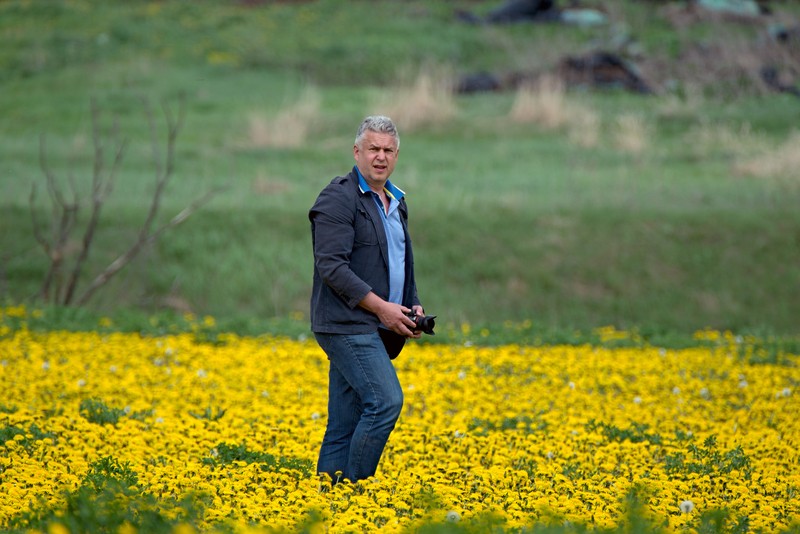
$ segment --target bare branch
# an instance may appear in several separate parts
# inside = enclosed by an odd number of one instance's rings
[[[156,122],[153,113],[152,107],[149,100],[144,99],[143,102],[144,109],[150,131],[151,148],[153,163],[156,173],[156,183],[158,184],[163,174],[162,169],[162,159],[160,153],[160,145],[158,141],[158,134],[156,126]]]
[[[135,258],[144,247],[154,242],[162,233],[184,221],[223,189],[219,188],[212,190],[193,202],[169,221],[152,232],[152,228],[159,211],[163,194],[167,184],[174,172],[175,150],[176,140],[185,120],[185,95],[181,95],[177,117],[175,117],[166,102],[162,102],[162,109],[167,125],[168,133],[165,159],[162,161],[156,125],[151,106],[145,101],[145,111],[150,129],[153,161],[156,172],[156,184],[148,214],[140,229],[136,242],[124,253],[117,258],[98,276],[92,282],[77,301],[78,306],[85,304],[95,292]]]
[[[54,205],[64,206],[63,196],[57,184],[55,176],[49,167],[47,159],[46,148],[46,140],[43,134],[40,138],[40,165],[45,175],[48,193],[49,194]]]
[[[168,144],[166,168],[166,174],[171,175],[174,169],[174,158],[175,154],[174,147],[178,134],[183,125],[185,119],[186,97],[182,93],[179,99],[178,117],[174,118],[170,109],[165,102],[162,102],[162,109],[168,124]]]
[[[37,192],[37,188],[36,183],[32,183],[31,192],[29,196],[29,205],[32,222],[34,237],[41,246],[49,258],[50,255],[50,244],[43,234],[41,225],[36,214],[35,203]]]
[[[36,214],[35,200],[36,196],[36,186],[35,182],[32,186],[29,198],[29,205],[32,222],[34,236],[36,240],[40,245],[49,259],[53,256],[51,244],[44,235]],[[54,273],[52,260],[43,280],[39,291],[39,295],[48,301]]]
[[[168,222],[160,227],[156,231],[140,238],[124,253],[118,257],[100,274],[92,282],[77,301],[77,305],[83,305],[92,297],[96,290],[104,285],[123,268],[133,260],[144,247],[156,241],[163,232],[182,223],[201,207],[227,188],[215,188],[190,204]]]
[[[190,217],[196,211],[211,200],[215,196],[223,192],[229,188],[227,187],[218,187],[213,189],[194,201],[171,219],[168,223],[164,225],[151,236],[149,240],[154,240],[167,229],[174,227],[180,224]]]
[[[51,244],[44,235],[36,213],[35,201],[36,197],[36,186],[35,182],[32,186],[29,198],[29,205],[33,229],[34,237],[44,251],[48,258],[52,258],[52,249]],[[39,293],[46,301],[49,297],[50,288],[54,274],[52,262],[43,280]]]
[[[37,239],[43,246],[50,260],[50,266],[43,282],[40,294],[45,300],[49,300],[51,287],[55,281],[56,287],[52,299],[57,302],[61,291],[62,269],[69,235],[77,218],[77,213],[79,208],[78,195],[73,182],[72,186],[73,202],[67,203],[58,185],[55,175],[49,167],[46,155],[46,145],[44,135],[40,139],[40,164],[45,175],[52,204],[51,239],[48,244],[42,235],[37,221],[34,232],[39,234]],[[32,191],[31,204],[31,209],[35,210],[33,203],[36,191]]]
[[[154,165],[156,169],[156,186],[149,211],[145,221],[140,230],[140,239],[144,239],[149,233],[160,207],[163,192],[174,170],[174,156],[176,139],[183,122],[185,102],[185,98],[181,97],[178,120],[174,119],[169,107],[164,101],[161,105],[167,122],[168,130],[166,162],[162,162],[160,154],[157,131],[151,107],[145,102],[145,110],[151,132],[151,140]]]
[[[105,161],[103,150],[103,144],[100,137],[101,133],[99,122],[99,112],[96,100],[93,97],[90,104],[91,112],[94,152],[94,161],[92,187],[92,192],[93,198],[97,195],[102,178],[102,172]]]
[[[30,199],[34,236],[50,258],[50,267],[44,281],[40,295],[57,303],[68,305],[73,303],[82,271],[88,259],[105,201],[112,190],[116,175],[121,165],[126,146],[126,141],[117,142],[118,132],[116,119],[110,134],[105,135],[101,126],[100,113],[96,101],[92,100],[91,105],[94,154],[91,188],[91,213],[84,231],[81,245],[63,293],[61,284],[65,281],[62,271],[67,253],[69,237],[74,227],[81,202],[73,177],[69,176],[73,201],[67,201],[54,174],[48,166],[45,141],[42,136],[40,146],[40,160],[52,206],[51,227],[51,237],[46,236],[35,210],[36,186],[32,187]],[[162,109],[167,125],[166,154],[162,157],[156,124],[151,107],[144,101],[145,111],[150,129],[153,161],[155,172],[155,187],[149,208],[135,241],[127,250],[108,265],[89,285],[77,300],[76,305],[83,305],[104,285],[139,254],[142,249],[154,242],[167,230],[182,223],[225,188],[217,188],[197,199],[167,222],[154,230],[166,186],[174,173],[176,140],[185,120],[185,96],[181,95],[177,116],[166,103],[162,101]],[[105,153],[107,136],[116,144],[113,162],[108,169]],[[55,290],[51,297],[51,290],[55,283]]]
[[[92,186],[92,211],[84,232],[80,253],[76,259],[69,280],[63,302],[66,306],[72,302],[83,267],[87,259],[99,220],[103,205],[112,188],[116,173],[121,164],[126,142],[122,141],[118,145],[112,166],[107,176],[103,178],[103,172],[105,161],[103,154],[104,146],[101,137],[101,130],[99,124],[99,112],[96,102],[92,99],[92,117],[93,137],[95,149],[95,156]]]

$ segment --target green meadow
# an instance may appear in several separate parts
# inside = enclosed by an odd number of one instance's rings
[[[400,124],[401,150],[393,181],[407,192],[419,290],[427,312],[438,315],[441,328],[497,331],[521,324],[528,338],[614,326],[654,340],[709,328],[780,337],[797,336],[800,313],[800,149],[800,98],[767,90],[741,58],[771,59],[762,46],[770,18],[754,23],[712,17],[677,23],[675,11],[655,2],[606,2],[610,24],[584,28],[558,24],[470,25],[455,20],[456,8],[484,14],[497,3],[469,1],[128,2],[0,0],[0,299],[9,303],[47,305],[38,296],[50,263],[34,232],[34,219],[46,237],[59,229],[47,189],[45,167],[66,198],[82,200],[77,220],[64,251],[68,267],[77,256],[91,209],[92,171],[100,160],[110,170],[116,148],[126,143],[79,282],[83,289],[136,239],[153,197],[158,165],[166,157],[167,110],[175,120],[183,100],[185,115],[174,149],[174,170],[161,198],[155,229],[210,190],[222,190],[181,224],[164,232],[94,295],[80,311],[52,312],[54,317],[114,316],[119,322],[161,313],[211,315],[227,328],[250,333],[272,328],[306,332],[312,268],[308,210],[322,186],[352,167],[352,142],[358,122],[369,113],[389,114]],[[458,94],[451,89],[457,77],[478,71],[549,73],[564,56],[611,45],[622,30],[634,41],[657,94],[641,95],[618,89],[576,89],[545,83],[490,93]],[[776,2],[774,20],[797,20],[798,8]],[[718,51],[714,70],[692,54],[704,46]],[[777,58],[797,73],[800,57],[795,47]]]

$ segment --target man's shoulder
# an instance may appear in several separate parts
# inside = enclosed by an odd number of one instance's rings
[[[328,193],[342,194],[350,196],[358,194],[358,180],[356,175],[351,172],[351,173],[333,178],[329,184],[324,188],[323,192]]]
[[[346,183],[351,183],[356,181],[354,176],[347,174],[347,175],[335,177],[330,183],[332,185],[340,185]]]
[[[310,211],[310,216],[317,212],[332,211],[338,211],[342,209],[351,209],[346,206],[354,206],[359,193],[357,178],[353,173],[341,176],[338,176],[331,180],[329,184],[322,189]]]
[[[334,188],[344,186],[352,186],[349,188],[356,190],[358,189],[358,176],[352,171],[342,176],[338,176],[331,181],[325,189]]]

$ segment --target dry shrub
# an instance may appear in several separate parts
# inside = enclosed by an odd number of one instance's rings
[[[790,179],[796,184],[800,184],[796,179],[800,179],[800,132],[794,131],[783,143],[769,148],[758,155],[734,164],[734,172],[740,175],[762,178]]]
[[[570,117],[568,129],[568,137],[571,143],[583,148],[591,148],[597,146],[599,141],[600,135],[601,119],[598,113],[588,108],[578,107],[571,107]]]
[[[434,66],[424,66],[414,75],[409,75],[407,70],[401,73],[396,88],[383,93],[376,100],[373,106],[380,113],[391,117],[398,127],[405,131],[411,131],[423,125],[438,124],[448,121],[457,115],[457,108],[454,97],[454,76],[449,68]]]
[[[588,107],[568,98],[563,81],[557,76],[545,75],[533,82],[525,83],[520,85],[516,92],[514,101],[509,112],[509,118],[512,122],[537,124],[547,129],[566,129],[570,142],[585,148],[596,146],[598,142],[601,123],[600,115]]]
[[[743,176],[775,180],[775,184],[780,183],[796,186],[800,185],[800,132],[793,131],[783,143],[773,142],[763,135],[753,132],[749,123],[744,123],[735,128],[711,123],[707,123],[693,129],[686,136],[686,142],[695,157],[702,158],[720,155],[732,161],[732,175]]]
[[[733,127],[707,122],[690,130],[685,136],[685,140],[692,154],[696,158],[702,159],[717,154],[734,159],[750,158],[764,151],[768,146],[765,139],[753,132],[749,123],[743,123],[737,127]]]
[[[296,102],[281,110],[275,117],[269,118],[258,112],[252,112],[248,120],[249,124],[247,146],[251,148],[292,148],[302,146],[306,141],[313,125],[319,114],[321,102],[320,94],[314,87],[307,87]]]
[[[522,84],[516,92],[514,101],[508,116],[512,121],[520,123],[535,123],[550,129],[560,128],[568,122],[568,107],[564,84],[560,78],[550,75],[545,75],[533,82]]]
[[[623,114],[616,119],[614,133],[614,144],[616,148],[624,152],[638,155],[644,152],[650,146],[651,129],[646,119],[641,116],[633,114]]]

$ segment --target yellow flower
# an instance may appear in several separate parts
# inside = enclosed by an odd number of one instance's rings
[[[194,534],[197,532],[192,525],[185,523],[178,523],[172,530],[172,534]]]
[[[48,524],[48,534],[70,534],[69,530],[64,524],[57,522]]]
[[[148,337],[125,333],[37,332],[15,327],[0,338],[0,389],[14,404],[0,423],[8,438],[0,444],[0,528],[42,496],[53,509],[63,505],[63,492],[76,490],[90,473],[102,473],[102,458],[117,460],[130,492],[154,495],[163,503],[192,499],[203,512],[199,530],[212,530],[226,522],[243,532],[257,532],[260,528],[295,529],[315,513],[314,527],[329,532],[401,532],[459,510],[462,524],[483,513],[498,515],[511,528],[522,528],[551,517],[611,529],[625,517],[623,499],[634,486],[646,490],[646,511],[673,529],[697,530],[700,512],[726,507],[750,518],[751,527],[784,531],[800,509],[789,488],[800,486],[800,468],[792,460],[800,434],[798,395],[774,395],[800,382],[800,358],[787,356],[792,365],[752,365],[730,356],[753,341],[726,334],[705,333],[697,347],[662,351],[657,348],[612,348],[585,346],[483,347],[410,344],[395,365],[406,395],[404,410],[373,478],[358,483],[322,484],[313,470],[327,415],[327,359],[315,342],[275,337],[252,338],[220,333],[221,345],[202,344],[193,333]],[[610,339],[628,334],[607,328],[600,333]],[[695,504],[692,513],[680,513],[682,500]],[[86,398],[96,401],[94,413],[80,406]],[[198,325],[188,316],[195,328],[216,326],[206,317]],[[176,524],[174,531],[192,530],[192,525]],[[168,509],[163,514],[179,518],[180,510]]]

